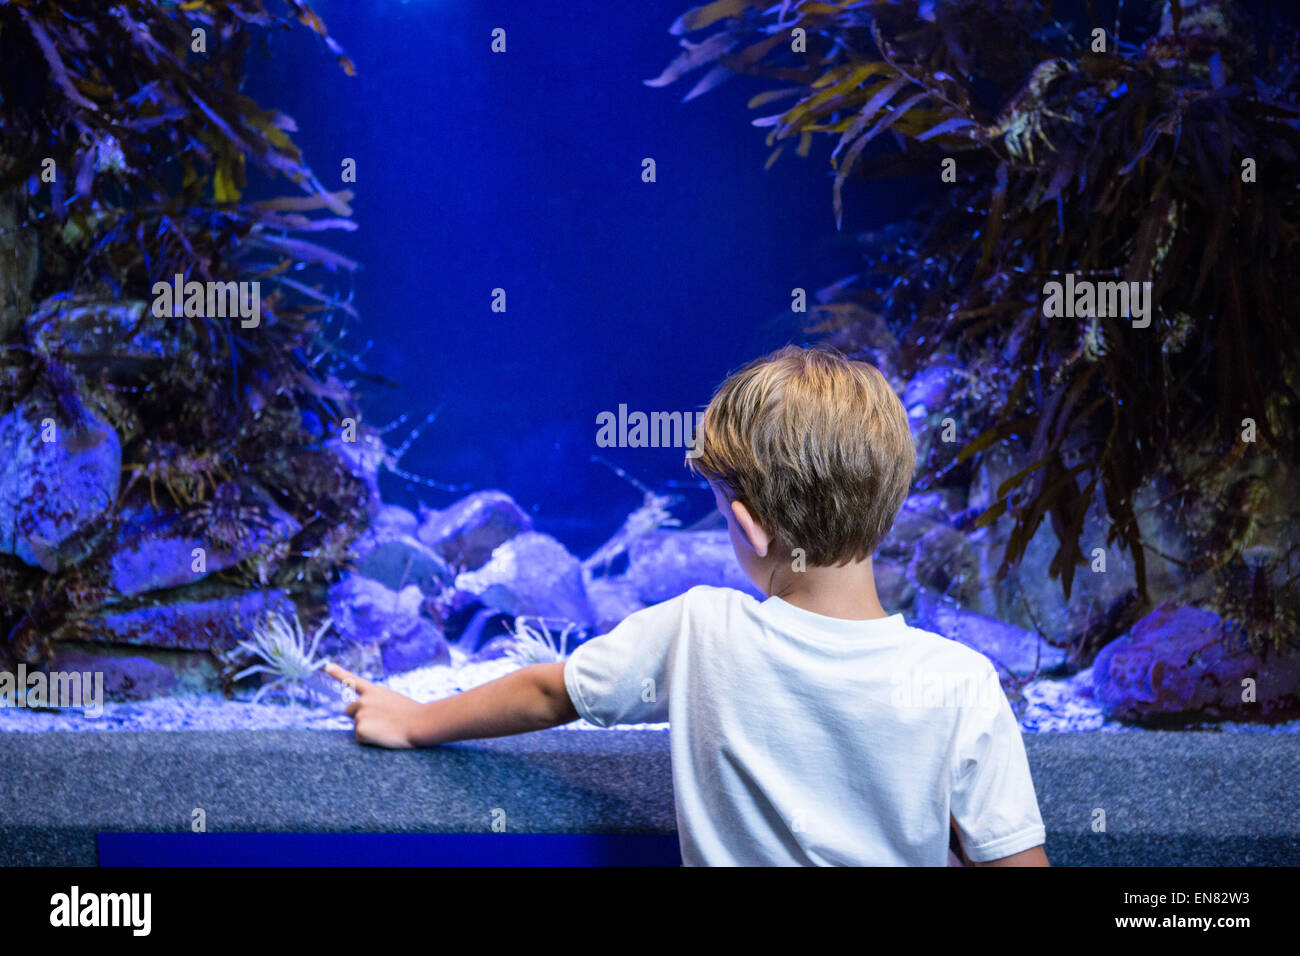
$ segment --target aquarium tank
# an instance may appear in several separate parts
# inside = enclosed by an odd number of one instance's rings
[[[704,406],[728,372],[786,343],[828,347],[877,366],[904,402],[919,457],[910,494],[874,560],[883,606],[992,660],[1024,733],[1295,735],[1300,729],[1300,320],[1300,81],[1295,8],[1262,0],[715,2],[554,6],[344,0],[0,0],[0,730],[4,735],[350,729],[343,690],[321,672],[326,660],[422,701],[445,697],[539,661],[557,661],[637,611],[703,584],[757,592],[738,564],[709,487],[685,462]],[[579,721],[565,730],[616,734]]]

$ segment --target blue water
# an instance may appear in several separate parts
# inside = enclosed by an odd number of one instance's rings
[[[587,5],[324,0],[313,5],[358,66],[358,77],[348,78],[309,30],[280,33],[249,64],[251,95],[297,119],[296,141],[323,182],[338,189],[342,158],[357,159],[356,233],[326,237],[330,245],[364,264],[354,281],[358,341],[374,340],[366,362],[399,387],[366,386],[363,404],[371,424],[443,410],[402,460],[403,468],[443,483],[505,489],[533,514],[536,525],[584,556],[610,535],[641,499],[639,491],[590,457],[600,453],[658,491],[691,479],[679,449],[600,449],[595,439],[599,411],[699,411],[726,372],[787,341],[804,341],[789,299],[796,285],[813,292],[861,267],[853,234],[901,217],[916,194],[904,184],[848,185],[846,230],[834,232],[827,143],[802,160],[789,148],[769,171],[762,168],[769,151],[745,101],[772,83],[739,77],[689,103],[681,102],[695,78],[660,89],[645,86],[680,50],[666,29],[689,5],[677,0]],[[443,507],[457,496],[389,477],[382,484],[386,501]],[[708,491],[686,486],[676,513],[688,525],[713,507]],[[508,53],[489,53],[490,31],[506,28]],[[658,183],[641,182],[641,159],[657,160]],[[491,291],[506,289],[508,312],[491,312]],[[284,183],[273,194],[296,192]]]

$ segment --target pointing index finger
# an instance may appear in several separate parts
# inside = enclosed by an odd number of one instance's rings
[[[324,668],[325,673],[349,687],[358,691],[363,687],[368,686],[368,681],[350,672],[333,662],[328,662]]]

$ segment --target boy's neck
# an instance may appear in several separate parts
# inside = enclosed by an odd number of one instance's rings
[[[867,620],[888,617],[889,613],[880,604],[875,587],[873,565],[871,559],[838,567],[815,567],[797,572],[786,569],[774,575],[769,593],[798,608],[828,617],[852,620]]]

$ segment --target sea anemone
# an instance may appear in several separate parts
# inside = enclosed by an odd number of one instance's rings
[[[573,622],[567,622],[557,636],[548,627],[546,618],[519,616],[515,618],[512,634],[515,640],[504,655],[515,661],[522,667],[540,663],[552,663],[566,660],[570,652],[568,646],[569,638],[582,630]],[[534,627],[525,622],[535,621],[538,626]]]
[[[259,618],[253,627],[251,640],[239,642],[238,647],[250,653],[263,662],[248,667],[234,676],[236,681],[256,673],[268,674],[276,678],[260,688],[251,701],[257,704],[264,695],[279,687],[288,694],[295,688],[304,689],[310,702],[313,693],[305,681],[325,665],[324,659],[316,659],[315,654],[319,639],[333,622],[327,619],[315,633],[308,647],[305,635],[296,613],[289,617],[276,613],[267,613]]]

